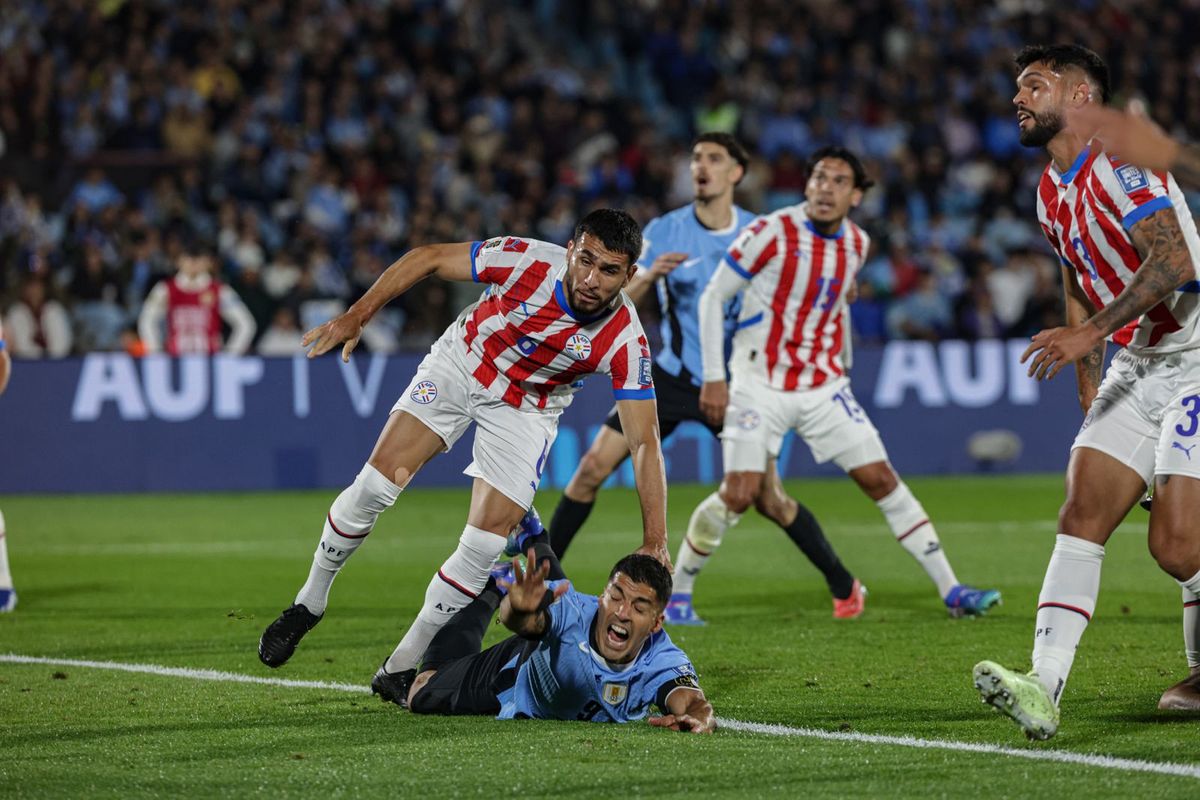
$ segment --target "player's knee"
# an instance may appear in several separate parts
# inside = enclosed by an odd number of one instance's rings
[[[598,454],[590,450],[582,457],[572,482],[577,488],[589,493],[595,493],[609,476],[613,468]]]
[[[879,500],[891,494],[899,485],[899,480],[893,469],[885,462],[879,462],[856,469],[852,472],[852,476],[864,493],[874,500]]]
[[[1162,570],[1178,580],[1185,581],[1197,573],[1197,558],[1200,554],[1194,541],[1183,530],[1154,530],[1148,540],[1151,554]]]
[[[735,478],[727,478],[723,483],[720,490],[720,497],[730,511],[739,515],[745,513],[751,506],[756,504],[762,483],[750,480]]]
[[[412,713],[421,714],[437,713],[437,709],[428,694],[421,691],[436,673],[436,670],[427,670],[417,675],[409,691],[407,699],[408,707]]]
[[[1074,536],[1078,536],[1089,540],[1104,541],[1098,538],[1109,532],[1101,530],[1105,526],[1102,515],[1098,511],[1099,503],[1093,501],[1071,492],[1059,510],[1059,531]]]

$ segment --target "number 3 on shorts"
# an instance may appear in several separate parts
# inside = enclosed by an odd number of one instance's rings
[[[1196,434],[1200,426],[1200,395],[1192,395],[1182,399],[1181,404],[1186,407],[1191,407],[1187,412],[1187,427],[1182,423],[1176,425],[1175,430],[1178,435],[1184,437],[1190,437]]]

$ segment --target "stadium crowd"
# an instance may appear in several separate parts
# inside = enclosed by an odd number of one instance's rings
[[[565,244],[580,213],[601,205],[621,206],[643,222],[692,198],[687,158],[692,135],[709,130],[736,132],[757,157],[738,194],[741,205],[762,213],[802,199],[804,154],[825,143],[843,143],[863,155],[877,184],[855,216],[876,241],[852,316],[858,341],[1025,336],[1061,319],[1059,274],[1035,222],[1034,190],[1045,156],[1018,143],[1011,54],[1024,42],[1072,38],[1107,56],[1118,98],[1144,94],[1154,115],[1200,131],[1200,52],[1189,33],[1200,27],[1200,4],[1085,0],[1050,7],[1036,0],[860,0],[854,3],[777,0],[634,0],[582,3],[535,0],[497,4],[474,0],[206,0],[13,0],[0,18],[0,298],[10,348],[16,357],[61,356],[98,349],[145,350],[137,331],[138,312],[154,283],[173,273],[180,252],[199,241],[214,255],[220,279],[234,288],[257,323],[253,347],[264,355],[296,351],[301,330],[327,320],[355,299],[399,254],[426,242],[475,240],[510,231]],[[427,349],[473,291],[430,279],[374,323],[365,345],[375,351]]]

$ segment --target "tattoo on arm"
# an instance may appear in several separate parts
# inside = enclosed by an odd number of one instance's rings
[[[1091,321],[1107,336],[1148,311],[1196,275],[1174,207],[1157,211],[1134,225],[1130,232],[1131,239],[1143,261],[1134,277],[1112,303],[1092,317]]]
[[[1080,393],[1084,393],[1085,386],[1094,389],[1098,388],[1102,378],[1105,349],[1105,342],[1101,341],[1099,345],[1077,362],[1077,381]]]
[[[1170,171],[1182,182],[1196,186],[1200,186],[1200,144],[1185,144],[1180,147],[1175,163]]]

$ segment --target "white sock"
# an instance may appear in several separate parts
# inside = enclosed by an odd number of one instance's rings
[[[1053,699],[1058,703],[1073,662],[1078,644],[1094,612],[1100,583],[1101,568],[1105,550],[1103,546],[1072,536],[1058,533],[1039,597],[1033,653],[1033,669]]]
[[[402,489],[369,464],[365,464],[351,485],[336,498],[327,515],[319,544],[314,555],[308,578],[293,602],[303,605],[311,612],[318,615],[323,614],[327,605],[329,592],[334,579],[348,558],[358,549],[374,526],[379,514],[394,504]]]
[[[385,663],[385,669],[392,674],[417,667],[433,637],[455,613],[473,600],[486,584],[491,568],[505,548],[506,537],[467,525],[453,554],[447,559],[428,585],[423,607],[395,650]]]
[[[0,513],[0,588],[11,589],[13,584],[8,561],[6,532],[5,521],[2,513]]]
[[[1185,651],[1189,668],[1193,670],[1200,668],[1200,572],[1187,581],[1180,582],[1182,588],[1184,637]]]
[[[681,544],[675,564],[676,570],[673,580],[673,594],[692,594],[695,580],[705,563],[720,544],[726,531],[738,522],[740,515],[733,512],[727,507],[716,491],[698,505],[691,516],[685,539]]]
[[[944,599],[958,581],[942,549],[938,535],[925,510],[904,482],[900,481],[892,493],[876,502],[898,542],[922,567],[936,586],[940,596]]]

